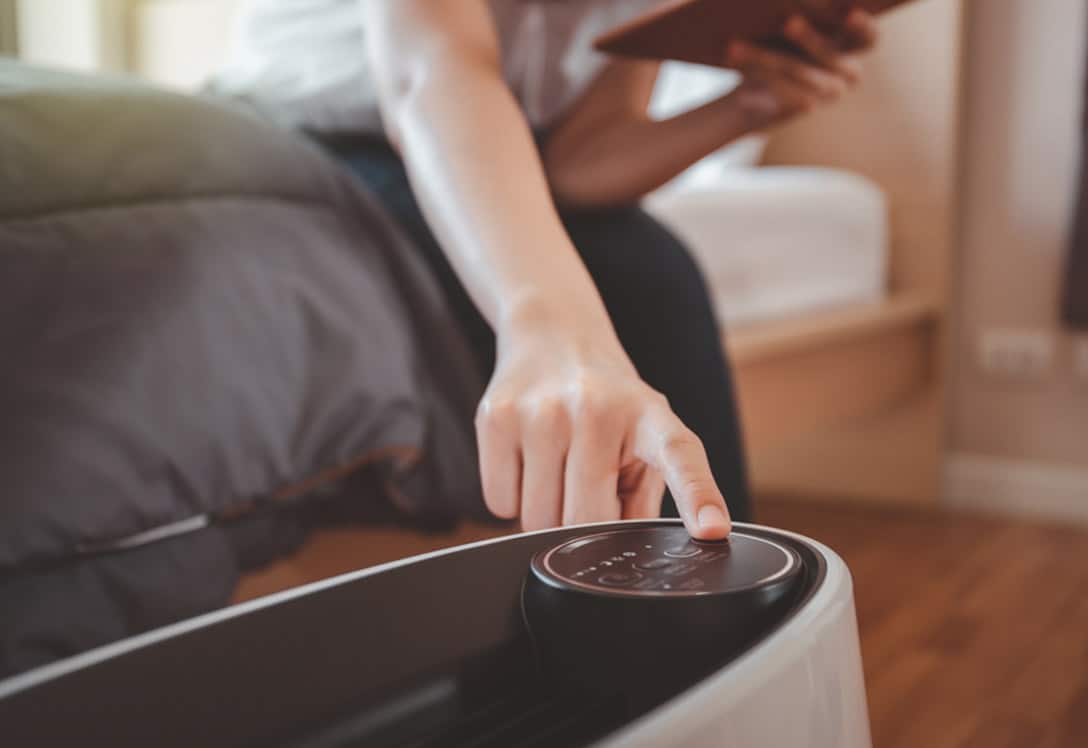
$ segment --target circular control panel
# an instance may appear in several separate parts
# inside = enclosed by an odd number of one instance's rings
[[[682,526],[657,526],[609,531],[577,538],[536,555],[532,562],[532,572],[542,582],[560,589],[575,589],[601,594],[637,597],[684,597],[739,593],[784,581],[801,573],[801,562],[796,552],[774,541],[737,531],[724,541],[708,542],[693,540]]]
[[[621,695],[632,708],[648,708],[693,683],[761,637],[786,616],[809,574],[801,555],[789,539],[761,529],[735,530],[725,542],[694,541],[679,522],[632,523],[575,535],[533,555],[522,594],[522,614],[546,676],[596,695]]]

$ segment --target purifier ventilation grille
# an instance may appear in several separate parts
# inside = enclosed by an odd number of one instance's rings
[[[509,748],[513,746],[528,748],[571,748],[587,745],[623,724],[625,712],[621,701],[579,696],[571,693],[557,694],[535,689],[509,692],[506,697],[443,715],[425,714],[410,715],[385,729],[348,739],[341,733],[338,740],[318,741],[325,745],[409,748]]]

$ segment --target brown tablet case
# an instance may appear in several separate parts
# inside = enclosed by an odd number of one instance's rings
[[[659,8],[599,37],[595,42],[596,49],[615,55],[648,59],[675,60],[717,66],[723,65],[726,46],[731,40],[742,39],[787,48],[791,46],[781,35],[785,23],[794,14],[803,14],[821,28],[836,28],[853,7],[860,7],[874,14],[881,13],[912,0],[671,0]]]

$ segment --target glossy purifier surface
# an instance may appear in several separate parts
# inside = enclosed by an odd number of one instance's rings
[[[683,527],[631,528],[599,533],[568,541],[533,557],[532,568],[538,579],[553,586],[591,593],[632,597],[642,599],[649,597],[679,598],[743,593],[796,579],[801,573],[801,560],[796,552],[773,540],[736,532],[726,541],[702,542],[693,540]]]
[[[851,576],[841,558],[824,545],[777,530],[778,537],[802,540],[826,565],[818,587],[775,631],[680,696],[651,711],[598,744],[603,748],[657,748],[664,745],[691,748],[764,748],[768,746],[819,748],[872,748]]]
[[[727,542],[694,542],[683,528],[657,526],[608,531],[572,539],[535,555],[523,597],[526,623],[539,653],[542,669],[559,687],[579,690],[593,696],[616,698],[632,713],[649,709],[722,665],[782,621],[802,590],[803,566],[800,555],[787,545],[768,538],[735,531]]]
[[[741,524],[729,544],[690,544],[677,521],[644,521],[563,528],[486,541],[367,569],[174,625],[0,682],[0,722],[4,745],[214,746],[586,746],[807,746],[811,748],[870,748],[848,573],[834,553],[803,537]],[[606,559],[622,578],[581,571]],[[545,565],[546,554],[561,548],[570,553]]]

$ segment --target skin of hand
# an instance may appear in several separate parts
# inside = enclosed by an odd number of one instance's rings
[[[835,36],[821,32],[801,14],[791,17],[782,32],[801,52],[801,56],[766,48],[740,41],[731,43],[726,52],[726,64],[742,73],[743,81],[731,95],[738,106],[750,115],[757,130],[836,102],[862,81],[862,73],[859,57],[876,45],[878,33],[873,15],[856,8],[847,17],[840,32]]]
[[[684,522],[695,538],[720,539],[730,532],[730,522],[699,439],[674,416],[665,398],[643,382],[616,341],[578,333],[574,319],[571,326],[529,320],[516,334],[500,340],[496,371],[478,412],[477,425],[485,496],[492,511],[502,517],[520,516],[524,529],[658,516],[665,484],[671,488]]]
[[[363,6],[373,43],[368,48],[387,134],[405,160],[414,191],[429,224],[465,286],[497,335],[497,366],[476,416],[482,484],[487,505],[498,517],[519,518],[528,530],[568,523],[658,516],[665,483],[670,487],[689,533],[700,539],[721,539],[732,529],[725,502],[714,482],[701,442],[675,417],[664,398],[641,380],[619,342],[593,282],[562,227],[527,121],[502,77],[501,54],[486,0],[375,0]]]
[[[744,77],[735,91],[693,110],[658,122],[649,118],[647,108],[659,70],[657,62],[617,61],[611,63],[552,133],[545,151],[545,167],[557,201],[577,208],[631,203],[653,191],[704,157],[740,137],[786,121],[818,107],[831,105],[861,82],[860,57],[877,43],[877,24],[872,15],[856,8],[848,15],[841,30],[834,37],[818,30],[801,15],[790,18],[783,31],[800,53],[794,54],[742,42],[731,43],[723,53],[723,67],[734,68]]]

